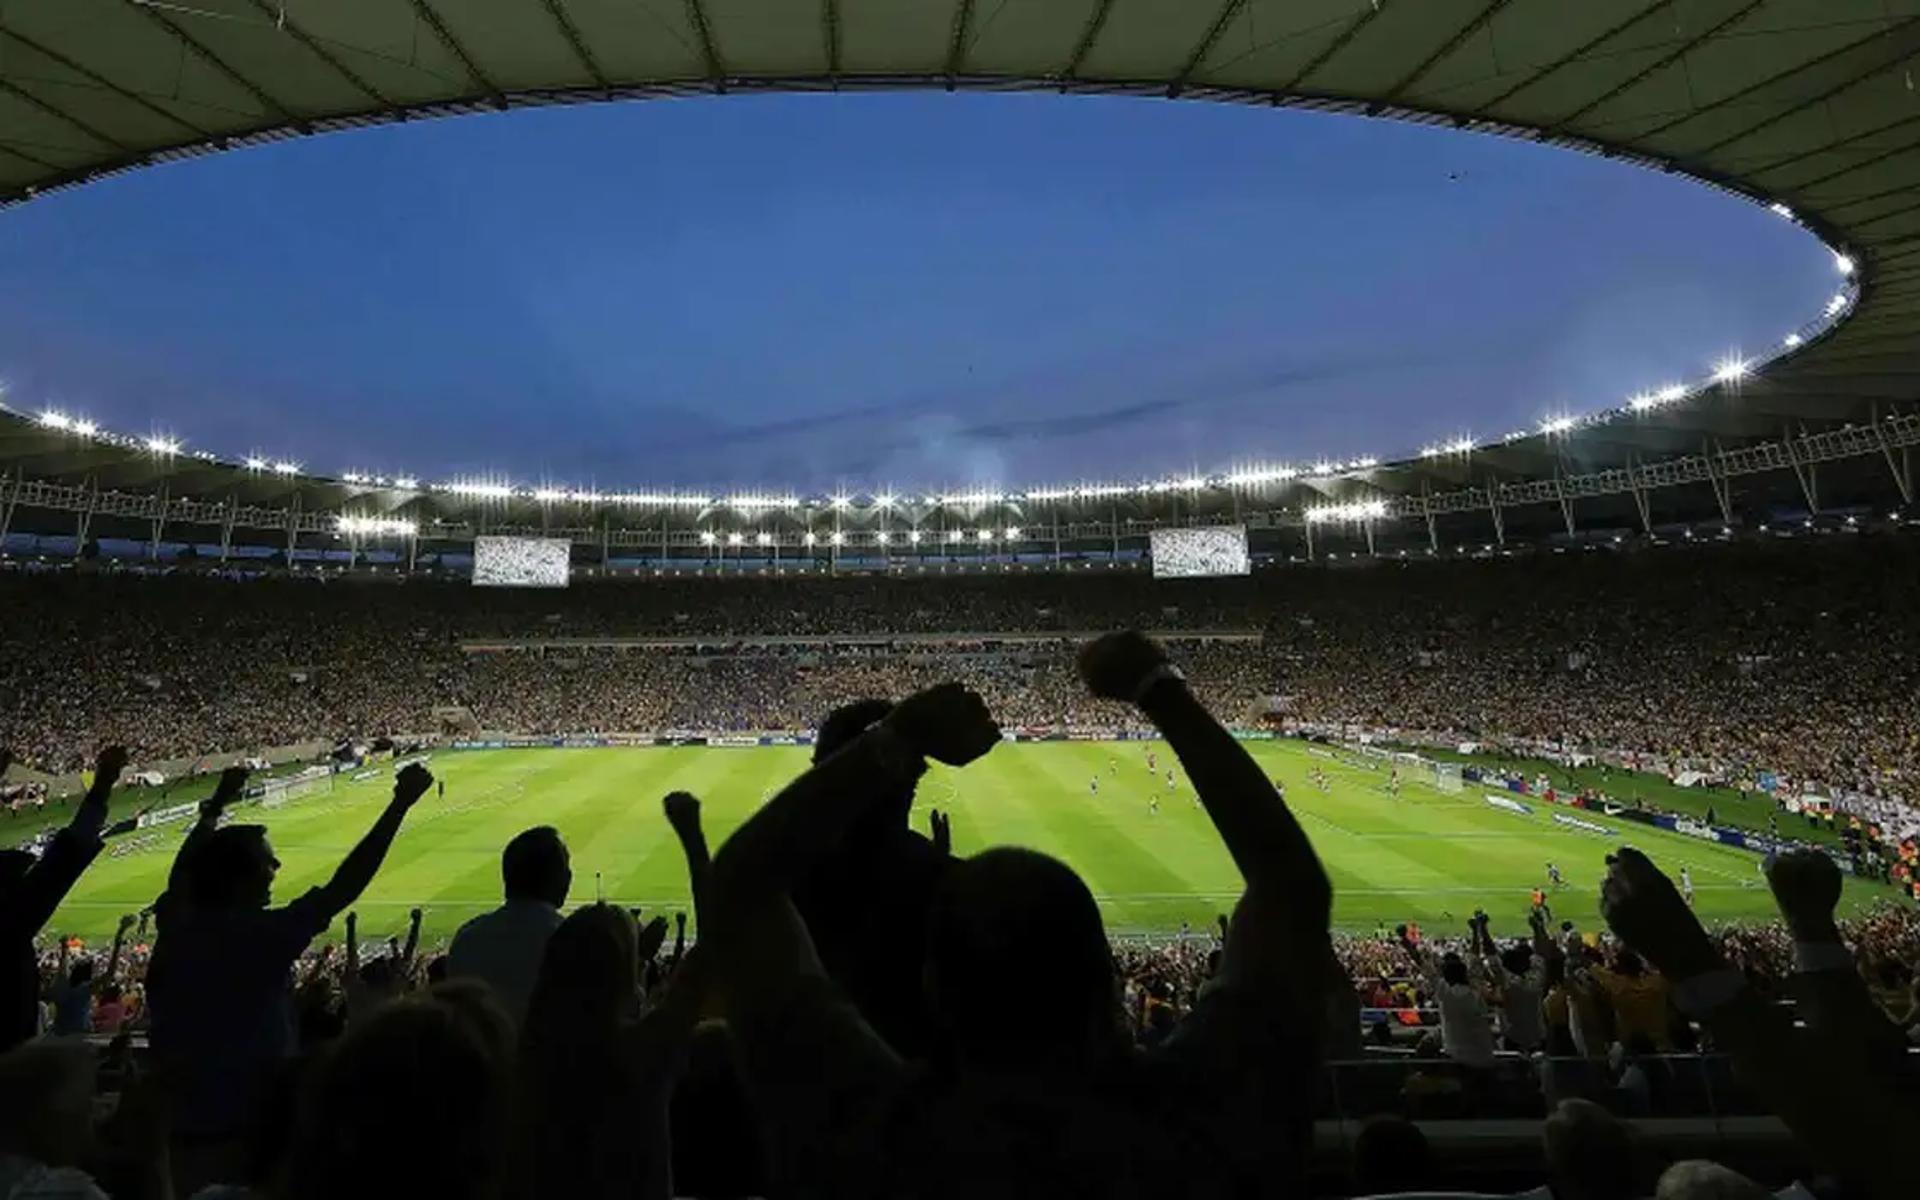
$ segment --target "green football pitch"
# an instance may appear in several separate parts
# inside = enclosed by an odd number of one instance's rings
[[[604,899],[655,911],[689,907],[683,859],[660,811],[663,794],[680,789],[701,796],[709,839],[715,845],[808,761],[805,747],[496,750],[440,753],[430,765],[447,787],[415,807],[378,877],[357,906],[363,938],[400,933],[412,906],[424,909],[424,940],[441,941],[463,920],[500,902],[499,852],[514,832],[542,823],[558,827],[571,847],[575,877],[571,903]],[[1522,932],[1530,888],[1545,883],[1546,862],[1560,866],[1567,885],[1552,896],[1554,916],[1593,926],[1605,853],[1624,842],[1638,846],[1671,874],[1690,866],[1701,916],[1710,922],[1769,917],[1773,910],[1753,853],[1587,813],[1578,816],[1615,832],[1606,835],[1556,824],[1542,802],[1528,816],[1489,805],[1484,786],[1449,794],[1417,781],[1390,795],[1385,768],[1296,742],[1254,742],[1248,746],[1272,778],[1282,783],[1334,879],[1336,925],[1356,931],[1413,920],[1435,930],[1461,925],[1476,906],[1493,914],[1497,934]],[[1238,874],[1168,749],[1159,743],[1007,743],[964,771],[935,767],[920,786],[913,822],[924,831],[932,807],[950,813],[956,854],[1005,843],[1038,848],[1072,863],[1096,894],[1114,933],[1168,932],[1185,922],[1200,930],[1229,908],[1241,885]],[[267,825],[282,866],[274,891],[281,901],[323,881],[377,814],[392,786],[385,774],[356,783],[344,777],[278,807],[242,807],[235,818]],[[184,832],[184,822],[115,839],[83,879],[48,930],[93,941],[109,937],[118,917],[153,903]],[[1892,894],[1889,889],[1848,879],[1844,906],[1850,912]],[[1324,768],[1331,784],[1324,792],[1310,778]],[[1149,773],[1144,757],[1151,748],[1161,768]],[[1178,786],[1169,790],[1164,773],[1172,765]]]

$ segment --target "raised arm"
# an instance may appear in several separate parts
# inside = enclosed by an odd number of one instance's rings
[[[701,911],[701,940],[693,955],[707,954],[742,1048],[747,1069],[765,1099],[773,1154],[789,1177],[807,1178],[829,1135],[900,1078],[901,1064],[894,1053],[828,985],[808,931],[789,898],[789,889],[839,843],[846,828],[872,805],[886,801],[923,772],[927,756],[957,766],[974,760],[997,744],[1000,734],[978,696],[953,683],[906,698],[881,722],[825,761],[816,764],[760,809],[722,845],[713,860]]]
[[[360,897],[380,867],[408,811],[432,785],[433,777],[424,766],[414,763],[407,766],[396,777],[392,799],[370,830],[342,861],[329,881],[318,890],[320,905],[329,918],[343,912]]]
[[[410,910],[408,932],[400,954],[398,966],[404,976],[410,974],[413,967],[417,951],[423,915],[422,908],[415,907]]]
[[[662,802],[666,818],[680,842],[687,865],[690,889],[696,916],[700,914],[703,895],[707,888],[710,865],[710,854],[701,819],[701,807],[698,798],[684,791],[677,791],[667,795]]]
[[[116,979],[123,952],[126,935],[136,922],[135,914],[123,914],[118,923],[108,962],[105,968],[101,983],[112,982]]]
[[[1242,905],[1256,905],[1266,934],[1257,940],[1229,937],[1227,962],[1254,953],[1313,956],[1299,960],[1317,965],[1327,935],[1332,893],[1330,882],[1305,833],[1269,779],[1240,742],[1204,708],[1158,644],[1134,631],[1103,636],[1082,648],[1079,661],[1081,677],[1095,696],[1136,705],[1155,725],[1174,750],[1247,886]],[[1318,977],[1320,971],[1300,971],[1301,977]]]
[[[177,895],[184,890],[188,866],[194,853],[205,838],[216,829],[225,810],[243,794],[250,773],[245,767],[234,765],[223,770],[214,793],[200,804],[197,817],[176,854],[169,876],[167,890]]]
[[[1832,1038],[1817,1030],[1797,1031],[1786,1014],[1757,995],[1738,972],[1722,958],[1670,880],[1637,850],[1625,848],[1608,858],[1609,873],[1602,890],[1602,911],[1614,932],[1674,982],[1678,1006],[1710,1027],[1717,1045],[1731,1055],[1738,1070],[1811,1153],[1839,1175],[1865,1183],[1872,1195],[1889,1199],[1910,1194],[1910,1174],[1895,1156],[1858,1154],[1860,1130],[1878,1129],[1895,1144],[1920,1136],[1920,1104],[1904,1089],[1886,1086],[1876,1075],[1856,1071]]]
[[[1858,1068],[1898,1077],[1906,1052],[1906,1037],[1870,995],[1851,950],[1844,944],[1833,915],[1843,890],[1840,868],[1823,851],[1803,850],[1780,855],[1767,865],[1767,880],[1794,942],[1795,968],[1791,986],[1809,1024],[1851,1055]]]
[[[28,869],[10,898],[4,918],[7,924],[31,937],[43,927],[100,850],[100,831],[107,815],[110,794],[127,762],[127,751],[117,746],[104,749],[97,758],[94,782],[66,828],[56,833],[39,859]]]
[[[343,972],[343,982],[347,988],[351,989],[357,984],[360,968],[357,920],[357,913],[349,911],[344,918],[345,936],[345,954]]]

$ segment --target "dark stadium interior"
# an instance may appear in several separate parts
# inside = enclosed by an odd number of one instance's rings
[[[0,1090],[0,1197],[1107,1196],[1912,1197],[1920,1183],[1920,535],[1911,452],[1920,438],[1920,8],[1911,0],[1054,0],[1016,5],[840,0],[21,1],[0,10],[0,207],[154,164],[357,126],[532,106],[796,89],[1042,89],[1298,107],[1518,138],[1685,176],[1800,225],[1833,252],[1840,281],[1827,311],[1773,351],[1666,394],[1390,461],[1235,467],[1106,485],[1013,479],[986,489],[725,496],[317,474],[0,405]],[[540,820],[485,855],[491,902],[443,944],[410,925],[361,937],[356,906],[380,873],[415,857],[445,781],[433,756],[503,745],[698,748],[774,734],[799,770],[710,847],[699,795],[636,796],[686,880],[685,911],[636,911],[588,894],[583,848]],[[1448,927],[1333,928],[1340,879],[1255,744],[1284,740],[1338,763],[1365,755],[1395,805],[1404,767],[1485,786],[1494,807],[1613,836],[1601,818],[1744,857],[1743,887],[1779,917],[1705,927],[1691,879],[1623,840],[1586,843],[1596,911],[1560,924],[1561,867],[1533,886],[1525,927],[1463,896]],[[909,827],[915,791],[933,763],[963,773],[1006,741],[1145,740],[1149,777],[1177,762],[1197,828],[1241,877],[1215,926],[1134,938],[1110,930],[1093,881],[1038,846],[957,852],[948,813]],[[289,766],[383,793],[316,887],[291,895],[262,797]],[[155,893],[127,898],[110,945],[68,935],[61,904],[132,845],[169,865]],[[1208,579],[1172,579],[1174,533],[1206,528]],[[1590,773],[1657,781],[1681,802],[1616,804]],[[515,568],[551,587],[472,587],[498,538]]]

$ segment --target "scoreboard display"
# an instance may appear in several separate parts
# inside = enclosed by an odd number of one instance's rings
[[[1202,528],[1153,530],[1150,539],[1150,555],[1153,573],[1156,578],[1177,578],[1249,575],[1250,559],[1245,526],[1219,526]]]
[[[472,584],[481,587],[563,588],[569,585],[571,543],[565,539],[532,538],[497,536],[480,536],[475,539]]]

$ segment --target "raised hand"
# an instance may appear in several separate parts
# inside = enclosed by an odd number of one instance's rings
[[[215,790],[208,803],[216,808],[222,808],[240,797],[244,790],[250,774],[246,767],[236,764],[223,770]]]
[[[656,916],[639,929],[637,937],[637,951],[640,962],[650,962],[658,953],[664,943],[668,928],[668,922],[665,916]]]
[[[434,778],[428,769],[420,763],[410,763],[399,772],[395,778],[393,804],[402,808],[410,807],[431,788]]]
[[[673,829],[684,836],[687,830],[699,830],[701,815],[701,804],[697,797],[685,791],[676,791],[664,796],[663,805],[665,817]]]
[[[951,766],[961,766],[982,757],[998,743],[1001,733],[980,696],[961,684],[949,682],[918,692],[901,701],[888,715],[882,724],[918,753]]]
[[[409,910],[409,921],[410,927],[417,930],[420,925],[423,918],[423,909],[416,907]]]
[[[929,815],[932,842],[937,852],[943,856],[951,855],[951,828],[950,819],[938,809],[932,809]]]
[[[1717,968],[1722,963],[1696,916],[1674,885],[1643,853],[1626,846],[1606,859],[1610,871],[1602,885],[1601,911],[1613,932],[1668,977],[1677,981]]]
[[[1766,876],[1771,890],[1789,929],[1800,940],[1838,940],[1832,918],[1842,892],[1842,877],[1838,866],[1823,852],[1812,850],[1796,850],[1774,857],[1767,865]]]
[[[348,936],[352,936],[356,933],[357,927],[357,911],[349,911],[344,918],[344,926]]]
[[[1077,664],[1080,677],[1092,694],[1100,698],[1129,703],[1136,701],[1142,687],[1158,668],[1168,665],[1167,655],[1159,644],[1137,631],[1124,631],[1104,635],[1086,644],[1079,652]]]
[[[115,745],[103,749],[97,757],[95,771],[95,788],[112,788],[130,761],[126,748]]]
[[[128,930],[133,928],[139,919],[136,914],[128,913],[120,916],[117,928],[117,935],[124,935]]]

